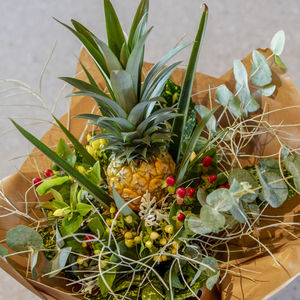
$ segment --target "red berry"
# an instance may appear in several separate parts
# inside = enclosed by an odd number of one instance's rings
[[[42,182],[42,179],[40,178],[33,178],[33,184],[36,186],[34,187],[38,187]]]
[[[179,212],[181,213],[178,213],[177,218],[177,220],[182,222],[183,221],[184,221],[186,217],[183,213]]]
[[[206,167],[210,166],[213,162],[213,160],[210,156],[206,156],[203,160],[203,166]]]
[[[187,192],[188,194],[188,196],[193,197],[196,191],[197,190],[193,188],[189,188]]]
[[[93,236],[87,235],[86,234],[85,239],[87,241],[92,240],[95,238]]]
[[[50,177],[53,176],[54,172],[50,169],[48,169],[44,171],[44,173],[46,177]]]
[[[174,176],[168,176],[166,180],[166,184],[169,186],[174,186],[175,184],[175,180]]]
[[[211,174],[209,177],[209,182],[212,183],[216,181],[217,177],[215,174]]]
[[[225,188],[229,189],[230,187],[230,185],[227,181],[224,186]]]
[[[227,188],[225,186],[219,186],[218,189],[220,189]]]
[[[180,198],[184,198],[186,194],[186,189],[183,187],[177,189],[177,194]]]

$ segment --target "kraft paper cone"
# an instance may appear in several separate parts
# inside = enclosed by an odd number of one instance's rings
[[[255,252],[247,250],[257,243],[253,240],[244,238],[230,243],[230,249],[243,249],[243,253],[233,254],[230,258],[231,264],[226,277],[218,287],[211,292],[203,290],[203,300],[223,299],[228,300],[245,299],[249,300],[262,299],[268,294],[295,275],[300,272],[300,243],[285,230],[277,228],[271,228],[260,233],[259,238],[263,243],[268,244],[279,264],[278,266],[266,251]],[[290,106],[296,107],[268,114],[264,118],[271,124],[298,124],[300,112],[300,96],[289,76],[272,63],[273,81],[278,88],[274,96],[268,97],[262,96],[258,99],[266,112]],[[0,266],[22,284],[43,299],[71,300],[81,298],[73,295],[62,282],[54,279],[40,278],[36,281],[26,277],[27,256],[18,255],[8,259],[10,266],[2,260]],[[37,176],[36,166],[41,170],[49,168],[49,160],[35,148],[21,168],[19,173],[11,176],[2,181],[3,190],[9,200],[20,209],[25,210],[23,198],[25,191],[31,186],[31,179]],[[70,130],[77,138],[81,137],[86,125],[84,120],[71,117],[81,113],[89,113],[93,110],[97,111],[93,100],[83,96],[72,97],[70,113],[65,115],[61,120],[66,125],[69,117]],[[219,78],[214,78],[204,74],[196,73],[193,94],[202,91],[213,88],[225,83],[229,89],[234,90],[234,79],[232,69]],[[247,148],[247,152],[258,155],[270,155],[278,153],[280,145],[276,139],[266,134],[253,139]],[[300,212],[300,197],[298,196],[288,201],[278,209],[268,209],[264,214],[285,216],[276,218],[279,221],[300,222],[299,218],[288,216]],[[0,220],[0,240],[4,240],[7,231],[11,228],[21,224],[30,225],[30,221],[21,216],[13,215]],[[88,69],[94,78],[98,78],[98,85],[105,91],[105,85],[97,68],[85,50],[80,54],[80,60]],[[48,145],[55,147],[60,137],[64,137],[58,127],[53,126],[41,140]],[[203,92],[193,97],[193,101],[210,107],[209,92]],[[185,72],[181,69],[177,69],[171,78],[178,84],[182,84]],[[287,135],[300,138],[300,126],[286,127]],[[28,195],[31,203],[29,209],[40,215],[39,209],[33,201],[37,201],[32,190]],[[87,81],[79,63],[77,70],[77,77]],[[243,60],[248,70],[250,66],[250,55]],[[300,232],[292,227],[288,229],[299,238]],[[152,64],[144,64],[144,75],[151,68]],[[270,51],[266,49],[259,49],[266,56],[270,55]],[[298,147],[299,142],[289,142],[292,147]],[[253,160],[244,160],[244,164],[253,164]],[[0,214],[5,214],[4,210],[0,208]],[[0,205],[8,206],[1,200]],[[34,217],[34,213],[29,214]]]

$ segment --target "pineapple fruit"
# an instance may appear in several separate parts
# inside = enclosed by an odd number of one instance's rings
[[[125,201],[136,199],[130,203],[131,208],[138,212],[142,196],[148,191],[152,196],[159,200],[165,195],[165,191],[162,187],[162,181],[170,175],[174,174],[176,166],[170,154],[165,150],[151,156],[148,161],[136,159],[132,160],[129,164],[125,164],[113,159],[107,169],[107,178],[111,194],[113,186]]]
[[[164,107],[165,100],[161,96],[165,84],[172,73],[181,62],[177,62],[164,68],[165,64],[176,54],[189,44],[179,45],[164,56],[148,73],[142,82],[142,68],[144,56],[144,48],[145,42],[151,30],[146,30],[149,0],[141,0],[133,21],[128,39],[124,34],[116,14],[109,0],[104,0],[108,44],[106,44],[82,25],[72,20],[75,29],[63,24],[74,33],[77,29],[76,36],[82,41],[93,58],[104,78],[108,87],[109,95],[98,88],[96,82],[83,66],[84,71],[89,79],[89,83],[81,81],[77,79],[65,77],[61,78],[78,89],[73,95],[84,95],[91,96],[97,103],[102,115],[84,114],[79,117],[89,119],[93,125],[99,126],[102,133],[94,136],[92,140],[105,139],[107,143],[103,150],[111,151],[111,161],[106,171],[109,190],[112,195],[114,189],[127,201],[135,199],[130,205],[135,211],[139,211],[139,205],[142,197],[147,191],[159,201],[166,193],[162,188],[162,181],[175,172],[175,164],[171,156],[167,151],[168,146],[172,139],[173,135],[167,122],[178,116],[173,107]]]

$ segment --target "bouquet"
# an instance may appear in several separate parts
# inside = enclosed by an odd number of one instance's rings
[[[192,299],[217,298],[260,299],[274,289],[274,280],[258,292],[252,288],[262,276],[272,276],[271,270],[263,270],[268,265],[277,276],[283,264],[292,275],[299,270],[299,263],[294,268],[285,265],[280,254],[297,248],[298,229],[296,199],[300,189],[300,158],[297,151],[299,131],[297,122],[299,95],[285,73],[286,67],[280,58],[284,45],[285,37],[283,31],[276,32],[269,49],[256,49],[245,61],[234,60],[233,73],[225,74],[223,78],[215,79],[195,72],[209,10],[205,4],[186,71],[178,68],[180,61],[166,66],[169,60],[190,44],[178,45],[153,66],[144,62],[145,42],[152,29],[147,29],[147,22],[149,1],[141,0],[127,37],[109,0],[104,0],[108,44],[105,43],[80,23],[72,19],[72,27],[58,21],[73,33],[84,45],[76,78],[64,77],[60,78],[73,86],[71,111],[61,120],[53,116],[56,124],[41,142],[12,119],[17,130],[37,148],[23,166],[20,173],[4,181],[1,196],[1,265],[12,273],[11,265],[15,268],[17,278],[40,296],[49,299]],[[284,275],[277,283],[288,280]]]

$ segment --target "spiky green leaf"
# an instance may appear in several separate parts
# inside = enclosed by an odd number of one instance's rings
[[[191,94],[198,60],[201,46],[203,40],[207,22],[208,16],[208,7],[204,3],[204,11],[201,18],[198,30],[193,47],[188,65],[183,84],[181,93],[178,102],[178,113],[184,116],[179,116],[173,121],[172,131],[175,135],[173,147],[171,143],[171,146],[169,150],[174,159],[176,163],[178,162],[181,154],[183,137],[187,116],[187,112],[189,108]]]
[[[47,146],[38,139],[31,134],[15,122],[16,121],[11,120],[14,125],[21,134],[27,139],[42,152],[51,160],[55,163],[78,182],[78,183],[84,187],[99,201],[102,206],[107,207],[109,206],[112,200],[110,196],[104,191],[100,188],[92,183],[83,175],[74,168],[63,159],[60,157]]]

